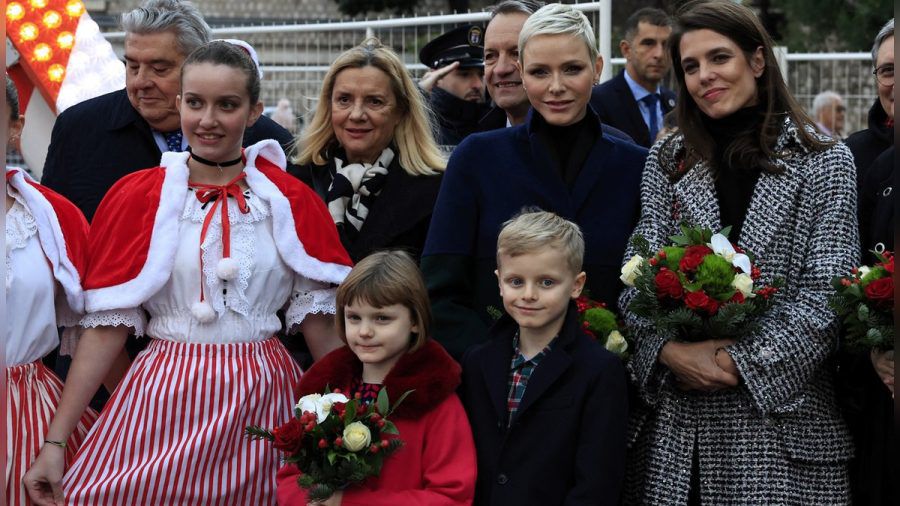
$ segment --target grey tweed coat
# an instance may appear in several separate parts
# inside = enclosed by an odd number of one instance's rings
[[[776,147],[783,174],[762,173],[754,191],[738,244],[754,253],[764,282],[780,276],[787,281],[774,308],[761,319],[760,330],[727,349],[737,364],[741,379],[739,386],[712,393],[679,391],[674,385],[672,373],[658,362],[659,351],[672,336],[657,334],[648,322],[624,311],[634,294],[633,288],[624,292],[619,302],[637,345],[627,368],[643,402],[633,409],[629,429],[629,453],[626,477],[626,504],[685,504],[689,493],[692,456],[696,447],[699,463],[702,504],[804,504],[827,505],[849,503],[847,463],[853,452],[850,436],[836,406],[828,360],[835,344],[836,318],[827,305],[831,277],[848,271],[856,262],[859,249],[856,216],[855,170],[851,153],[842,143],[821,152],[810,152],[799,143],[796,126],[786,121]],[[647,238],[653,250],[669,243],[680,222],[720,229],[720,215],[712,176],[706,163],[697,164],[674,183],[668,178],[683,147],[683,137],[675,134],[651,148],[643,174],[641,219],[634,232]],[[626,259],[635,253],[629,248]]]

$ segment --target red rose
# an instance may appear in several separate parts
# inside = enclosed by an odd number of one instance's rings
[[[744,295],[739,291],[737,291],[732,297],[729,302],[734,303],[740,304],[744,303],[745,299]]]
[[[683,288],[680,280],[677,274],[672,270],[665,268],[661,268],[659,272],[655,275],[655,280],[658,298],[662,298],[669,297],[675,299],[680,299],[683,294]]]
[[[288,423],[276,428],[272,432],[274,439],[273,446],[277,449],[289,453],[293,453],[299,450],[302,445],[302,440],[304,433],[303,423],[293,417]]]
[[[894,272],[894,257],[890,256],[887,261],[883,264],[883,266],[888,273],[893,274]]]
[[[702,262],[705,256],[714,252],[708,247],[704,245],[694,245],[686,248],[685,253],[679,264],[680,269],[685,272],[694,272]]]
[[[693,292],[689,292],[685,295],[684,300],[685,304],[688,308],[697,312],[703,311],[711,315],[716,313],[719,305],[717,301],[711,298],[701,290]]]
[[[889,276],[882,278],[870,282],[865,288],[865,293],[868,298],[876,303],[880,306],[888,306],[893,305],[894,296],[893,291],[893,278]]]

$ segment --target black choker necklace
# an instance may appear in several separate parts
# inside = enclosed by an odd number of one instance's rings
[[[243,158],[243,154],[236,159],[223,162],[216,162],[205,159],[195,154],[191,150],[189,146],[187,150],[190,154],[190,157],[200,163],[205,165],[219,168],[220,170],[226,167],[232,166],[242,162]]]

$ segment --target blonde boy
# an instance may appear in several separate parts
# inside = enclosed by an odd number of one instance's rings
[[[497,278],[506,313],[491,330],[491,340],[471,350],[464,359],[463,378],[464,403],[472,426],[479,462],[475,505],[617,504],[624,474],[625,438],[627,407],[624,369],[619,359],[582,332],[572,300],[580,295],[587,277],[581,268],[585,244],[579,226],[554,214],[541,211],[526,211],[505,223],[498,237]]]

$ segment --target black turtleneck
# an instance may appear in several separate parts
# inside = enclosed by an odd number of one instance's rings
[[[762,168],[755,166],[748,166],[738,158],[726,159],[726,150],[733,141],[748,132],[757,132],[761,129],[765,111],[762,106],[752,106],[740,110],[724,118],[714,120],[704,115],[703,120],[715,144],[713,167],[715,178],[715,187],[719,205],[721,226],[732,226],[729,238],[733,243],[738,241],[750,202]]]
[[[544,142],[556,164],[556,169],[569,188],[573,187],[579,173],[593,146],[601,134],[599,119],[590,110],[585,115],[580,121],[568,126],[558,126],[549,124],[540,114],[534,112],[534,127],[540,139]]]

